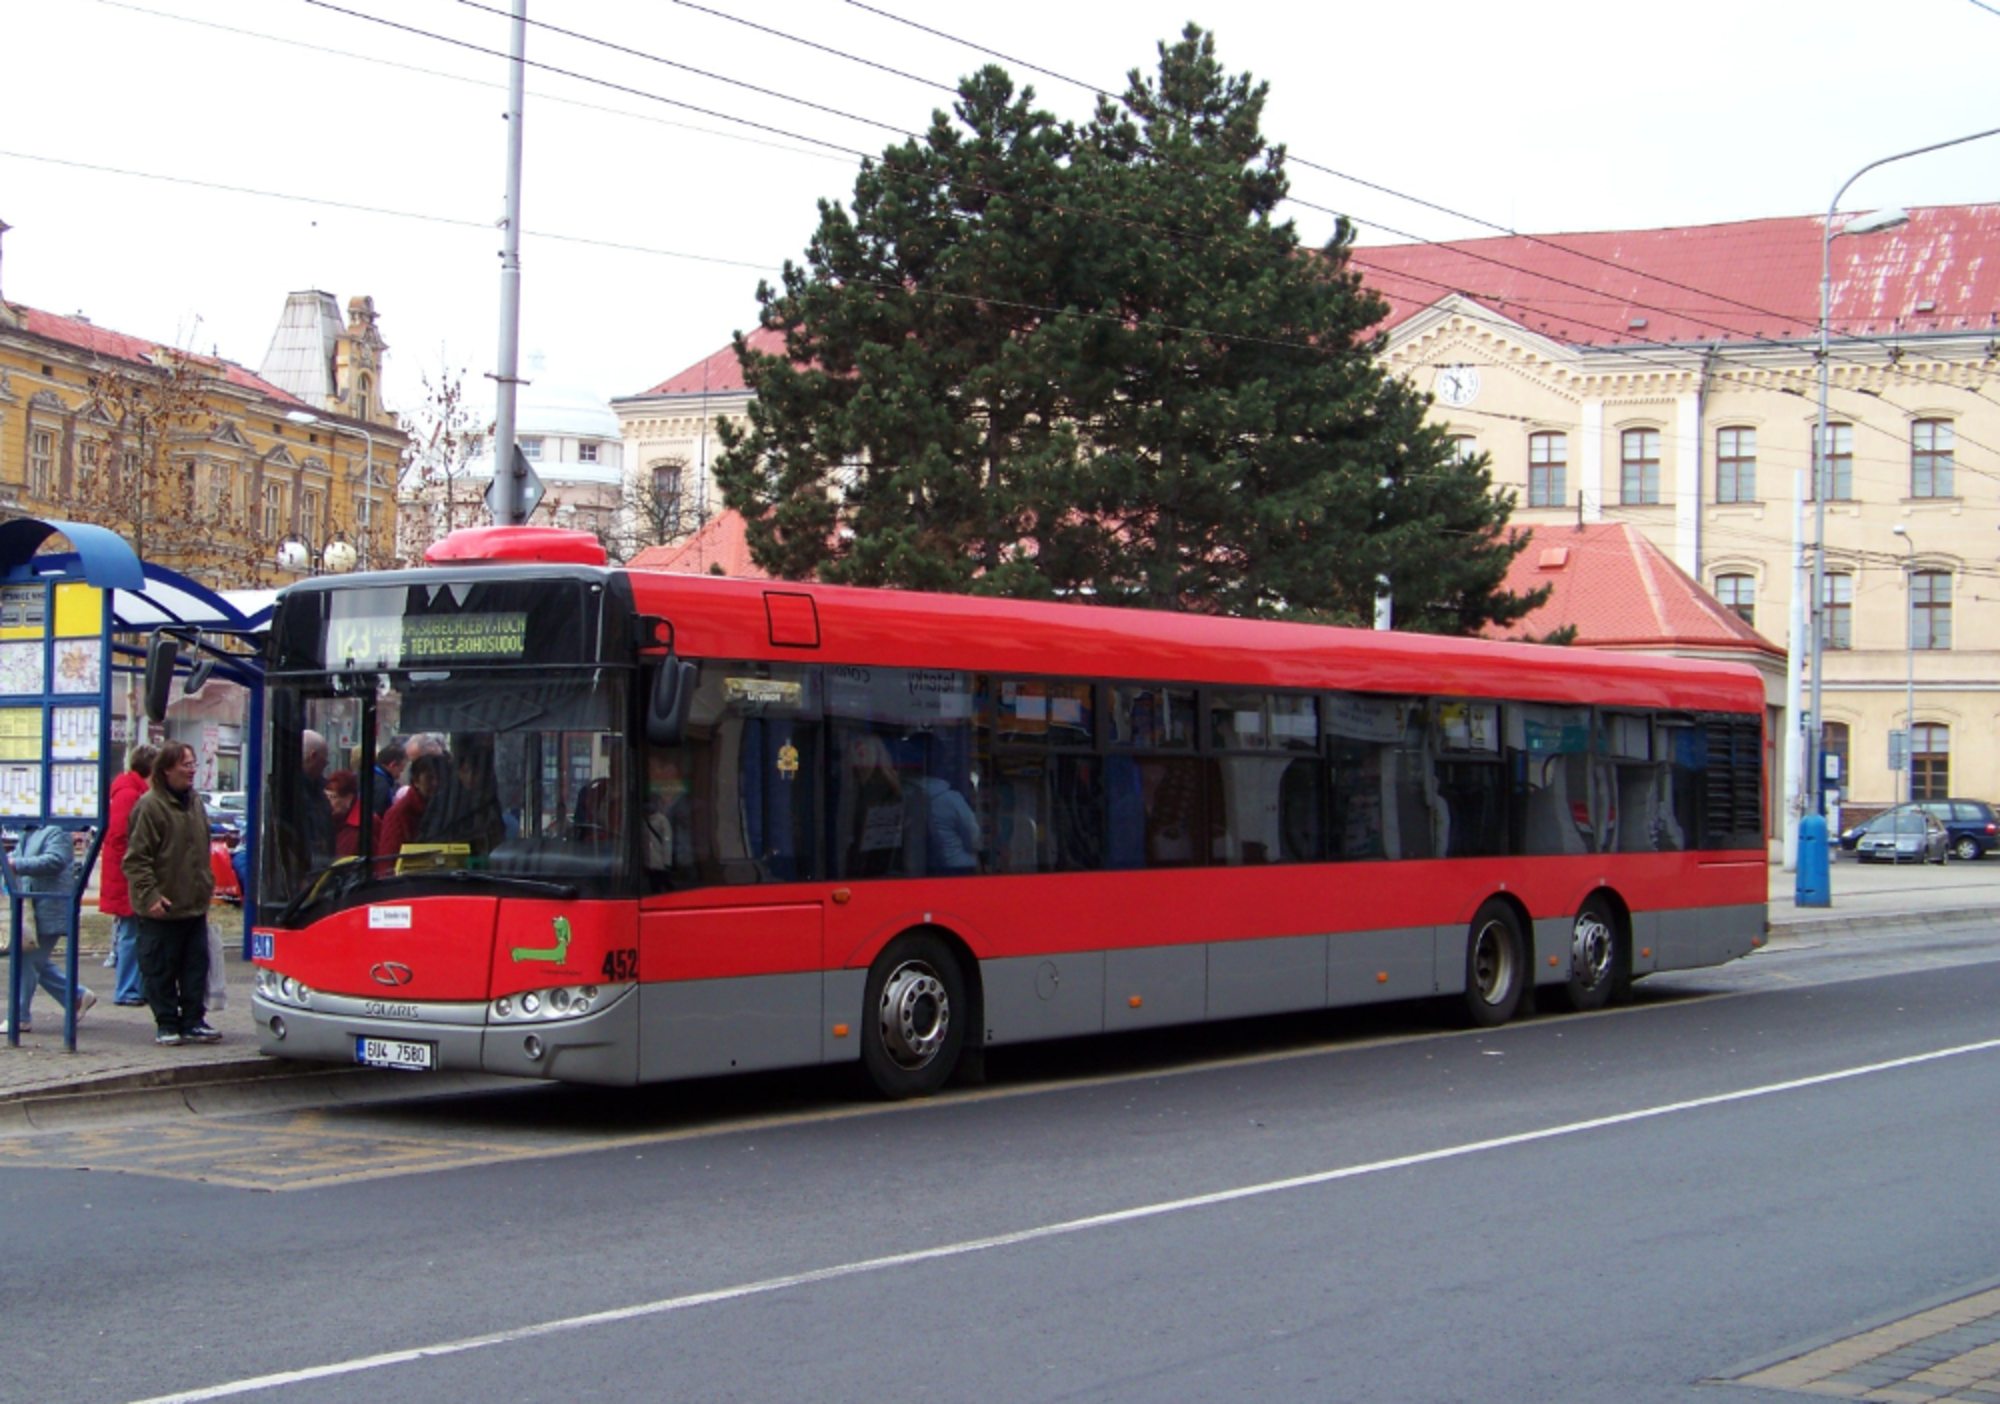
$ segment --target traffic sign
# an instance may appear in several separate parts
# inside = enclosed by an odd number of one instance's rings
[[[501,479],[497,473],[485,492],[485,502],[496,525],[512,525],[527,522],[545,494],[545,486],[517,444],[512,446],[512,476],[517,485],[518,515],[508,521],[503,521],[498,507]]]

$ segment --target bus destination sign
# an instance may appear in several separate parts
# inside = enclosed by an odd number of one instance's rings
[[[361,615],[328,620],[325,665],[335,670],[403,667],[467,661],[518,660],[526,656],[526,612],[494,612],[447,615]]]

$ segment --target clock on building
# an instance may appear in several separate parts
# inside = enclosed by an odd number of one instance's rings
[[[1445,405],[1461,407],[1471,404],[1478,396],[1481,386],[1481,379],[1477,368],[1465,365],[1455,365],[1442,368],[1434,381],[1433,392],[1436,400]]]

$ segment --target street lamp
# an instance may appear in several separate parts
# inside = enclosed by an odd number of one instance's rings
[[[1825,846],[1824,789],[1820,776],[1823,720],[1823,599],[1826,549],[1825,502],[1830,485],[1825,479],[1829,445],[1828,402],[1830,366],[1831,241],[1839,234],[1864,235],[1897,227],[1909,217],[1898,208],[1854,219],[1837,232],[1833,227],[1841,198],[1861,176],[1883,165],[2000,134],[1998,127],[1884,157],[1861,167],[1840,186],[1830,203],[1823,228],[1818,339],[1819,377],[1816,440],[1811,458],[1816,521],[1814,558],[1809,587],[1805,570],[1803,501],[1795,481],[1793,605],[1791,615],[1793,646],[1789,652],[1787,679],[1787,713],[1802,730],[1802,761],[1789,788],[1796,797],[1796,784],[1801,780],[1812,785],[1811,812],[1820,818],[1812,830],[1814,843]],[[1806,877],[1827,872],[1823,853],[1810,865],[1799,861],[1796,805],[1788,807],[1786,860],[1800,876],[1794,899],[1812,905],[1827,905],[1828,894],[1820,890],[1808,895]],[[1801,716],[1799,640],[1802,634],[1810,658],[1811,692],[1809,709]]]
[[[1898,804],[1914,798],[1915,740],[1914,679],[1916,644],[1916,621],[1914,591],[1915,547],[1905,525],[1898,523],[1892,526],[1892,531],[1907,549],[1905,564],[1907,669],[1906,676],[1906,717],[1904,763],[1898,783],[1901,793]]]
[[[307,410],[294,410],[286,414],[286,420],[299,425],[316,425],[328,428],[336,437],[341,428],[349,428],[363,436],[365,447],[365,464],[361,498],[360,545],[359,560],[365,567],[373,564],[370,551],[374,509],[372,465],[373,461],[373,441],[371,432],[363,425],[337,425]],[[345,567],[328,567],[342,571],[354,569],[354,548],[342,541],[343,547],[350,559]],[[332,542],[327,549],[332,551]]]

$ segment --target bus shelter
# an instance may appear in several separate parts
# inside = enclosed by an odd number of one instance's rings
[[[21,831],[51,825],[89,839],[77,876],[60,895],[69,903],[69,938],[64,953],[69,989],[78,989],[80,919],[83,894],[102,848],[108,817],[109,781],[123,766],[113,738],[114,684],[143,672],[145,648],[117,642],[118,636],[163,632],[177,639],[189,693],[215,675],[243,684],[250,700],[244,754],[250,776],[260,774],[263,695],[261,644],[271,613],[266,599],[227,598],[178,573],[140,560],[126,541],[107,529],[87,524],[19,518],[0,523],[0,824]],[[9,901],[6,1019],[8,1045],[18,1047],[24,961],[24,891],[10,856],[0,852],[0,872]],[[74,1002],[64,1013],[64,1046],[72,1052],[77,1044]],[[256,832],[256,789],[252,784],[246,800],[248,832]],[[68,539],[71,552],[40,552],[55,535]],[[245,884],[245,938],[253,893]]]

